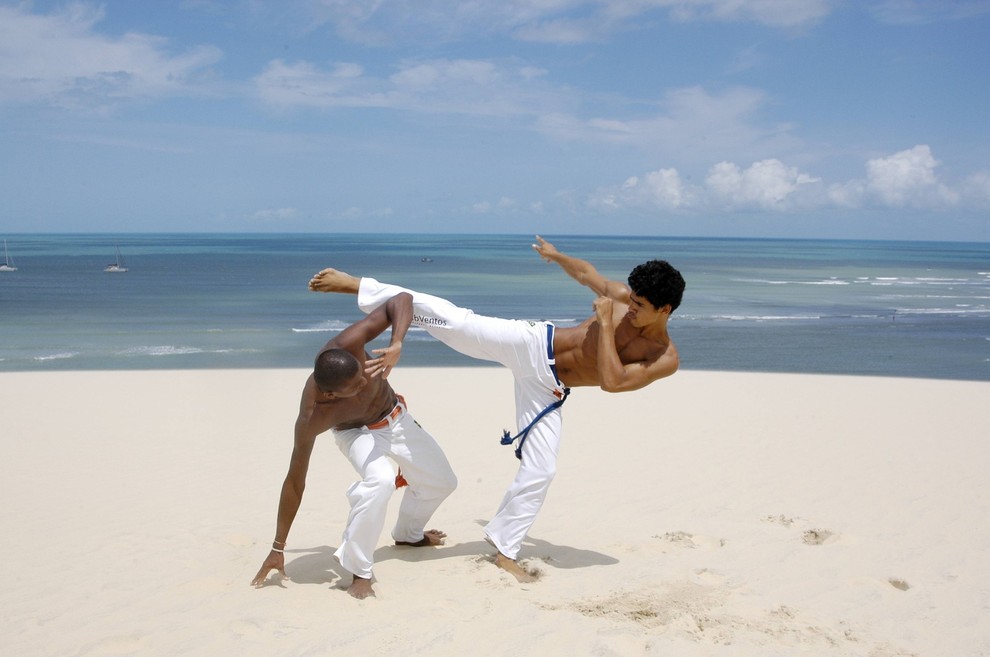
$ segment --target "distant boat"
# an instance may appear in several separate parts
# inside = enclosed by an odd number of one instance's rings
[[[116,258],[115,262],[107,265],[104,270],[106,272],[127,272],[128,270],[124,265],[123,260],[118,247],[115,246]]]
[[[13,271],[17,271],[17,268],[14,264],[8,253],[6,240],[4,240],[4,250],[5,260],[4,264],[0,265],[0,271],[8,272]]]
[[[427,257],[423,257],[422,259],[421,257],[421,262],[425,263],[429,263],[434,261],[433,258]]]

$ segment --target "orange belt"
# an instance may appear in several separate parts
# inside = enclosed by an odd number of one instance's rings
[[[397,403],[390,413],[381,420],[367,426],[368,429],[375,430],[385,428],[400,415],[406,406],[404,398],[402,395],[397,395]]]

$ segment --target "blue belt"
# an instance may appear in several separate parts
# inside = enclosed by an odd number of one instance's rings
[[[560,408],[566,400],[570,392],[570,388],[564,387],[562,397],[542,410],[529,424],[514,437],[510,436],[509,430],[504,430],[500,443],[504,445],[510,445],[519,438],[519,443],[515,451],[516,457],[521,460],[522,456],[522,447],[529,432],[544,416],[556,409]],[[554,325],[547,323],[547,361],[557,383],[561,384],[557,372],[553,344]]]

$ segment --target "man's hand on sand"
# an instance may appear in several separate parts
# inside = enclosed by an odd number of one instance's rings
[[[272,570],[276,570],[283,578],[287,578],[284,568],[284,554],[273,550],[268,555],[251,584],[257,588],[263,587],[267,579],[268,575]]]

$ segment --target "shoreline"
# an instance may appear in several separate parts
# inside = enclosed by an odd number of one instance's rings
[[[299,394],[308,369],[0,372],[5,526],[0,545],[16,560],[0,599],[6,612],[0,626],[10,650],[21,655],[187,654],[302,655],[316,652],[353,655],[393,650],[483,654],[764,655],[923,655],[989,653],[990,574],[983,563],[990,542],[987,426],[987,382],[835,375],[684,371],[639,391],[617,395],[579,387],[564,406],[564,435],[557,479],[519,559],[542,573],[539,582],[522,586],[493,565],[479,526],[493,513],[518,464],[511,451],[497,441],[512,419],[512,377],[499,367],[400,368],[389,378],[417,420],[440,441],[461,483],[430,524],[449,533],[446,547],[432,549],[395,548],[387,538],[399,502],[396,495],[376,556],[377,599],[356,602],[337,587],[350,579],[331,558],[347,517],[345,491],[355,476],[330,439],[320,438],[286,555],[289,581],[257,590],[249,586],[271,540],[279,488],[287,466]]]
[[[840,371],[831,372],[778,369],[757,370],[749,367],[737,369],[690,367],[681,366],[679,374],[689,373],[697,375],[768,376],[794,376],[847,377],[855,379],[882,379],[916,381],[930,381],[984,384],[990,383],[990,372],[986,377],[951,375],[938,376],[938,371],[924,373],[896,373],[869,371],[860,372]],[[219,366],[215,365],[196,367],[181,365],[162,367],[149,367],[137,366],[129,368],[122,367],[47,369],[42,367],[2,370],[3,359],[0,359],[0,377],[15,375],[34,375],[45,376],[78,375],[163,373],[168,374],[192,374],[214,372],[280,372],[290,370],[307,371],[305,367],[288,367],[284,365],[268,365]],[[455,371],[478,369],[484,370],[499,369],[501,365],[463,357],[463,362],[434,364],[411,358],[414,362],[403,367],[408,370],[421,370],[425,372],[434,372],[440,370],[451,370]]]

